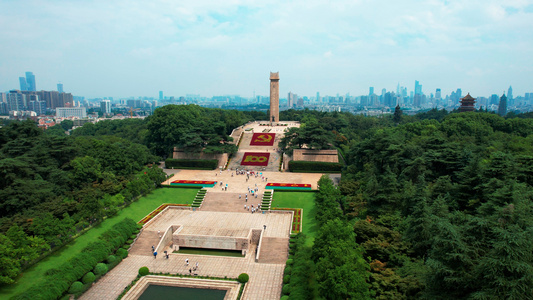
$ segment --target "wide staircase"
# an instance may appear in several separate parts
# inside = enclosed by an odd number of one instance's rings
[[[261,251],[259,256],[258,263],[263,263],[280,264],[285,263],[288,257],[287,255],[288,251],[289,238],[283,238],[263,237],[261,247]]]
[[[201,210],[204,211],[209,211],[232,212],[244,212],[245,198],[244,194],[241,194],[241,199],[239,199],[239,193],[213,192],[207,193],[202,205]]]
[[[157,247],[159,241],[159,237],[157,231],[144,230],[143,231],[130,249],[129,253],[133,255],[143,255],[152,256],[152,246]]]
[[[276,141],[273,146],[250,146],[251,139],[254,133],[248,131],[244,133],[239,146],[238,152],[233,155],[229,164],[228,165],[228,169],[243,169],[263,171],[279,171],[280,153],[273,150],[278,148],[278,144],[280,133],[276,134]],[[245,152],[266,152],[270,153],[269,162],[267,166],[242,166],[241,163]]]

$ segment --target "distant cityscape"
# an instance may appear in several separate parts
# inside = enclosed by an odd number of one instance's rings
[[[134,97],[115,99],[108,97],[88,99],[65,92],[63,84],[58,82],[56,91],[38,91],[36,77],[32,72],[26,72],[24,77],[19,77],[20,88],[0,93],[0,113],[4,118],[19,119],[31,118],[52,120],[38,123],[53,124],[58,120],[67,119],[80,120],[77,125],[100,118],[144,117],[151,114],[155,108],[170,104],[196,104],[204,107],[230,109],[267,111],[269,107],[269,96],[242,97],[238,95],[227,95],[204,97],[198,94],[188,94],[180,96],[165,96],[164,91],[160,91],[156,97]],[[398,84],[395,91],[382,90],[378,93],[374,87],[369,87],[368,94],[355,96],[349,94],[323,95],[318,92],[312,96],[301,96],[291,91],[286,98],[280,97],[280,110],[297,109],[307,109],[323,111],[341,111],[372,116],[392,113],[397,105],[406,113],[411,114],[435,108],[449,110],[460,109],[461,99],[467,95],[459,88],[446,95],[438,88],[433,92],[424,92],[419,81],[415,81],[413,91]],[[475,98],[474,109],[482,109],[504,115],[509,111],[518,112],[533,111],[533,92],[515,96],[511,86],[500,94],[484,95],[469,95]],[[268,84],[267,77],[264,85]]]

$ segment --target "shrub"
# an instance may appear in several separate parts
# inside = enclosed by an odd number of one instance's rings
[[[286,264],[287,265],[289,266],[293,264],[293,259],[287,259]]]
[[[342,164],[340,163],[323,162],[301,161],[289,161],[289,170],[292,172],[318,172],[316,173],[325,172],[341,172],[342,168]]]
[[[291,266],[286,266],[284,272],[284,274],[289,275],[290,275],[292,270]]]
[[[67,291],[71,294],[74,294],[78,293],[82,291],[84,286],[83,287],[83,283],[79,281],[75,281],[70,287],[69,291]]]
[[[106,273],[107,273],[108,269],[107,265],[103,263],[99,263],[95,266],[94,271],[94,273],[97,275],[102,275]]]
[[[285,284],[289,283],[290,279],[290,275],[284,275],[283,279],[283,283]]]
[[[107,263],[111,264],[115,262],[117,258],[115,257],[117,256],[111,255],[109,256],[108,256],[106,260],[107,262]]]
[[[88,284],[94,282],[96,278],[95,274],[92,272],[88,272],[82,277],[82,281],[84,284]]]
[[[238,276],[238,280],[240,283],[244,283],[248,282],[249,278],[249,275],[246,273],[242,273]]]
[[[138,236],[135,234],[134,234],[130,236],[130,239],[134,239]]]
[[[280,300],[289,300],[289,296],[287,295],[285,295],[281,297]]]
[[[170,158],[165,161],[165,168],[178,168],[195,169],[199,169],[212,170],[217,168],[218,164],[218,160],[214,159],[210,160],[192,159],[172,159]]]
[[[144,276],[149,274],[149,270],[148,267],[141,267],[138,272],[140,276]]]
[[[117,255],[123,258],[123,259],[127,257],[129,253],[128,252],[126,249],[121,248],[117,250],[116,255]]]
[[[290,293],[290,288],[291,290],[290,284],[287,284],[283,285],[282,289],[282,293],[285,295],[289,295]]]

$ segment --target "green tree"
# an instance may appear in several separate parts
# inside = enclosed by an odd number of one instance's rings
[[[321,296],[327,299],[370,299],[369,286],[367,282],[369,267],[368,263],[363,257],[363,251],[361,247],[355,243],[355,235],[350,225],[338,219],[334,219],[327,222],[320,230],[316,239],[313,254],[315,258],[317,279]]]

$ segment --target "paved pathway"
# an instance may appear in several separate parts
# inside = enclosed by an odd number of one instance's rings
[[[145,226],[143,232],[131,250],[129,256],[96,283],[81,299],[115,299],[136,276],[140,267],[147,266],[151,271],[175,274],[189,274],[189,268],[199,262],[198,275],[220,277],[236,277],[242,273],[249,273],[250,279],[244,291],[242,299],[280,299],[283,271],[288,253],[288,240],[292,221],[290,215],[285,213],[252,213],[244,209],[245,204],[250,205],[260,203],[267,182],[282,183],[298,183],[311,184],[313,189],[317,189],[317,182],[322,174],[292,173],[278,173],[279,155],[275,150],[285,127],[267,127],[252,122],[243,128],[253,127],[255,132],[261,132],[265,129],[269,128],[271,133],[276,133],[276,144],[272,147],[249,146],[251,132],[245,132],[237,155],[232,162],[229,169],[224,171],[179,170],[166,172],[174,176],[162,184],[177,180],[199,180],[218,181],[217,186],[210,188],[200,210],[195,211],[185,210],[168,210],[152,222]],[[159,241],[158,231],[164,232],[171,225],[184,225],[184,232],[218,236],[245,236],[251,228],[263,229],[263,225],[268,225],[263,234],[263,240],[259,262],[255,262],[255,251],[251,251],[243,258],[171,253],[168,260],[161,255],[154,259],[151,253],[151,245],[156,245]],[[236,175],[235,168],[240,167],[240,159],[245,151],[252,152],[271,152],[271,158],[266,171],[255,168],[269,180],[263,180],[259,177],[242,175]],[[258,188],[259,198],[252,197],[248,189]],[[192,266],[186,266],[185,261],[187,257],[190,261]],[[248,192],[248,203],[244,198]]]

